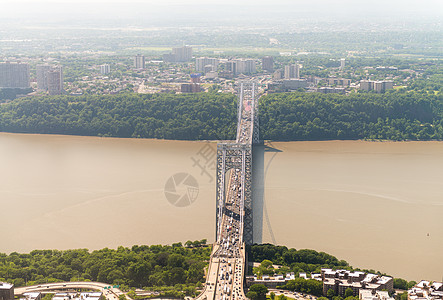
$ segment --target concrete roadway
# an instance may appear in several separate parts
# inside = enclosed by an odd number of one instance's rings
[[[69,289],[83,289],[94,290],[99,291],[103,293],[107,300],[118,300],[118,296],[124,294],[120,289],[114,288],[109,284],[97,282],[58,282],[56,283],[47,283],[38,285],[22,287],[15,288],[14,291],[15,295],[22,295],[27,292],[42,292],[46,293],[54,291],[61,292],[65,292]],[[103,288],[111,286],[111,289],[105,289]],[[126,295],[127,299],[133,300],[130,298]]]

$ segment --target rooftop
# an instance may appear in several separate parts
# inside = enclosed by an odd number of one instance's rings
[[[4,290],[7,289],[11,289],[13,286],[13,284],[6,283],[4,282],[0,282],[0,289]]]

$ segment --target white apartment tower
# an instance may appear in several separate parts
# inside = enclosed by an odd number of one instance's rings
[[[236,74],[251,74],[256,72],[256,64],[255,60],[251,59],[237,59],[236,61],[235,59],[236,69]]]
[[[30,82],[29,65],[25,63],[14,63],[6,62],[4,63],[0,63],[0,88],[30,88]]]
[[[110,73],[110,65],[108,64],[102,64],[104,65],[100,65],[100,73],[102,74],[106,74]]]
[[[134,57],[134,68],[137,69],[145,69],[145,59],[144,55],[139,54]]]
[[[172,48],[172,53],[174,57],[175,62],[186,62],[191,60],[192,58],[192,47],[188,46],[184,46],[182,47],[178,47]]]
[[[44,65],[37,65],[36,68],[36,72],[37,86],[38,90],[45,91],[49,90],[48,89],[48,84],[47,73],[51,70],[51,66],[47,64],[42,64]]]
[[[47,77],[48,89],[49,95],[60,95],[64,93],[63,84],[63,70],[61,66],[53,68],[51,70],[47,72]]]
[[[340,70],[343,71],[345,67],[345,58],[341,58],[340,61]]]
[[[300,66],[299,64],[289,64],[291,65],[286,65],[284,71],[284,78],[287,79],[299,79],[300,77],[300,72],[299,74]]]
[[[196,58],[196,65],[195,67],[197,72],[205,72],[205,67],[208,66],[212,66],[212,71],[217,71],[218,63],[218,59],[214,58],[202,57],[198,58]]]

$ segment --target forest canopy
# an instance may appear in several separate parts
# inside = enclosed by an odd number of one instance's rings
[[[187,94],[131,94],[112,95],[54,96],[41,96],[21,98],[0,106],[0,132],[59,134],[94,136],[106,136],[130,138],[148,138],[190,140],[217,140],[234,139],[236,132],[236,97],[232,94],[207,93]],[[260,138],[266,140],[294,141],[301,140],[324,140],[339,139],[344,140],[367,139],[398,140],[443,140],[443,98],[441,94],[422,91],[412,91],[398,90],[382,94],[368,93],[354,93],[347,95],[295,92],[269,94],[260,98],[259,112],[260,120]]]

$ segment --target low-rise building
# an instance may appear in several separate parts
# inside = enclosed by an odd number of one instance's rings
[[[322,87],[317,89],[317,92],[326,94],[333,93],[343,94],[345,93],[345,89],[344,88],[330,87]]]
[[[272,83],[268,84],[268,88],[269,90],[273,90],[281,92],[285,92],[294,91],[301,88],[303,89],[307,87],[308,87],[308,83],[306,79],[286,79],[282,80],[279,80]]]
[[[328,85],[333,85],[345,87],[343,86],[349,86],[351,84],[351,80],[350,79],[346,79],[342,78],[330,77],[332,78],[327,78],[327,81]]]
[[[246,283],[247,287],[248,287],[254,284],[262,284],[269,288],[276,288],[279,286],[285,285],[289,280],[293,280],[295,279],[295,275],[292,271],[292,273],[287,273],[286,276],[282,275],[277,275],[271,276],[267,275],[263,275],[261,279],[259,279],[256,275],[252,276],[246,276]]]
[[[2,282],[0,282],[0,300],[14,300],[14,288],[13,284],[6,283]]]
[[[41,297],[41,292],[26,292],[28,293],[24,293],[22,298],[19,299],[21,300],[41,300],[42,296]]]
[[[390,297],[388,292],[387,291],[373,290],[364,289],[360,289],[359,294],[359,299],[362,300],[394,300],[394,298]]]
[[[218,78],[218,73],[214,71],[209,72],[205,73],[205,78],[208,79],[213,79]]]
[[[180,87],[180,92],[185,93],[197,93],[201,91],[200,84],[196,83],[187,83],[185,84],[181,84]]]
[[[99,300],[103,293],[99,292],[88,292],[76,293],[68,292],[66,293],[57,293],[53,296],[52,300]]]
[[[432,282],[432,283],[428,281],[422,280],[412,288],[408,290],[408,300],[442,300],[443,298],[443,283],[441,282]]]
[[[390,89],[393,89],[393,82],[391,81],[376,81],[362,80],[364,81],[360,81],[360,90],[368,91],[372,91],[373,90],[379,93],[383,92]]]

